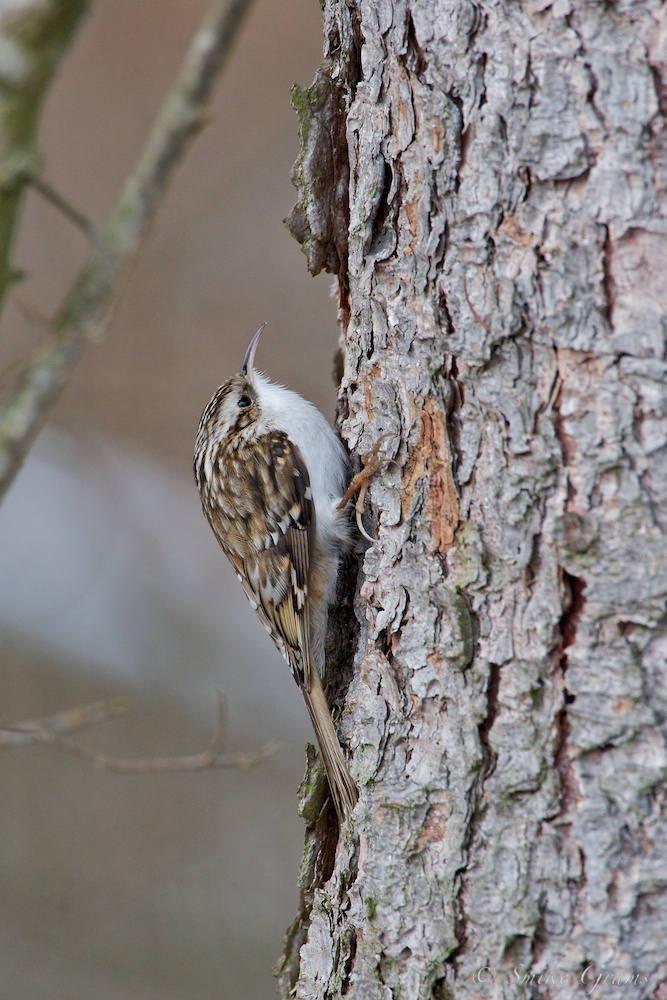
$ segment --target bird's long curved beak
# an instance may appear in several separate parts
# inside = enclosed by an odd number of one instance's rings
[[[241,375],[246,376],[250,373],[252,375],[254,364],[254,360],[260,337],[267,323],[263,323],[253,336],[247,349],[240,372]]]

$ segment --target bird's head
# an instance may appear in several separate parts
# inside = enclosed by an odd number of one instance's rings
[[[216,392],[203,413],[200,423],[198,437],[203,431],[219,440],[225,439],[228,434],[238,434],[243,438],[243,432],[259,419],[258,387],[254,369],[254,359],[260,337],[265,325],[264,323],[254,335],[248,347],[239,373],[228,379]]]

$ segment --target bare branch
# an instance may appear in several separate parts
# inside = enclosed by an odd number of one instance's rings
[[[125,276],[143,241],[168,183],[194,137],[204,124],[203,108],[231,49],[251,0],[215,0],[209,12],[193,40],[176,84],[166,100],[144,149],[79,277],[42,343],[33,354],[0,413],[0,497],[12,482],[30,446],[89,343],[101,338],[108,324]]]
[[[32,735],[32,743],[49,746],[85,761],[94,767],[115,773],[126,774],[173,773],[225,768],[236,768],[246,771],[274,755],[279,745],[274,741],[266,743],[256,751],[245,753],[212,753],[209,748],[199,754],[168,757],[142,758],[119,758],[97,753],[89,748],[65,736],[45,730],[35,730]]]
[[[9,726],[0,726],[0,749],[4,749],[35,742],[34,736],[36,732],[48,731],[54,734],[63,734],[94,725],[105,719],[126,713],[128,707],[126,699],[119,696],[113,698],[99,701],[86,705],[76,706],[41,720],[23,722]]]
[[[198,754],[168,757],[142,758],[118,758],[98,753],[64,734],[126,711],[126,703],[121,697],[70,709],[40,721],[32,721],[11,726],[0,727],[0,748],[19,745],[39,745],[51,747],[82,760],[96,768],[123,774],[172,773],[224,768],[250,769],[272,756],[279,747],[275,741],[267,742],[256,751],[245,753],[220,753],[224,740],[224,702],[219,692],[217,696],[218,716],[215,730],[208,747]]]
[[[0,3],[0,49],[2,53],[2,85],[0,91],[0,174],[2,181],[0,185],[0,304],[16,276],[11,266],[11,256],[21,215],[26,173],[39,170],[39,156],[36,138],[43,103],[58,65],[89,6],[88,0],[26,0],[21,3]]]

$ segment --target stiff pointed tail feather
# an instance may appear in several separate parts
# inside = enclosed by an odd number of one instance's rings
[[[325,768],[332,798],[340,826],[348,819],[358,800],[357,789],[349,773],[331,718],[319,675],[316,670],[312,671],[311,691],[303,691],[304,697],[317,738]]]

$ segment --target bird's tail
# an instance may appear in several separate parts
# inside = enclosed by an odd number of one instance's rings
[[[338,818],[340,827],[349,818],[358,800],[357,789],[350,775],[335,731],[318,672],[313,669],[311,677],[311,686],[309,691],[303,690],[305,700],[317,739],[328,779],[331,794]]]

